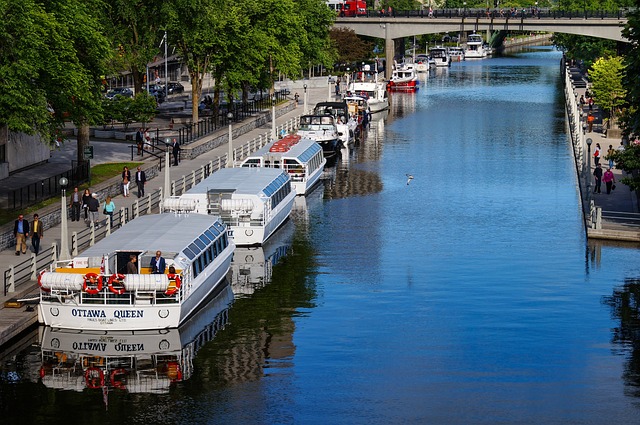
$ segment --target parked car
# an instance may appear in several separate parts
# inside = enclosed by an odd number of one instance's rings
[[[184,87],[181,83],[177,82],[170,82],[167,84],[167,88],[168,94],[174,94],[183,93],[184,91]]]
[[[107,92],[106,97],[109,99],[113,99],[118,95],[125,97],[133,97],[133,90],[129,88],[125,87],[117,87],[112,89]]]
[[[165,91],[164,87],[158,84],[150,84],[149,87],[149,94],[153,95],[155,97],[158,104],[163,103],[166,99]]]

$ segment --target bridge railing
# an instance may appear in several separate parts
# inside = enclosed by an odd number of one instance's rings
[[[487,19],[495,18],[508,19],[618,19],[626,17],[629,12],[629,9],[605,10],[567,10],[524,8],[517,9],[503,8],[475,9],[467,8],[456,8],[454,9],[441,9],[433,10],[433,18],[446,18]],[[429,11],[422,9],[416,9],[414,10],[392,10],[391,14],[387,11],[377,10],[368,10],[365,17],[406,18],[429,18]],[[357,17],[347,17],[350,18],[357,19]]]

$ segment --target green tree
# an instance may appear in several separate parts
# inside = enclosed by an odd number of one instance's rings
[[[570,59],[583,61],[585,70],[591,68],[592,64],[599,58],[605,56],[612,56],[616,54],[616,45],[615,41],[596,38],[592,37],[569,34],[555,33],[552,38],[552,41],[555,46],[564,51],[566,58]]]
[[[357,36],[353,30],[345,28],[332,28],[329,34],[333,45],[337,52],[339,63],[348,63],[357,62],[371,58],[372,47],[372,43],[366,42]]]
[[[626,91],[623,87],[622,82],[622,78],[624,66],[622,57],[618,56],[608,58],[599,58],[593,65],[589,73],[594,101],[602,108],[611,119],[610,122],[616,117],[616,111],[625,103]]]
[[[616,151],[614,155],[614,160],[616,164],[616,168],[622,169],[626,172],[626,176],[621,179],[621,182],[629,186],[631,190],[637,191],[640,190],[640,173],[637,172],[640,170],[640,141],[635,140],[630,143],[621,151]]]
[[[640,86],[638,82],[640,78],[640,11],[628,15],[628,22],[626,26],[623,30],[623,34],[630,42],[628,51],[624,58],[625,67],[623,77],[623,84],[627,92],[627,107],[623,114],[622,125],[624,133],[632,136],[636,136],[640,135]]]

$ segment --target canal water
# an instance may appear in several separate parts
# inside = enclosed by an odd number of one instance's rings
[[[366,138],[326,171],[323,184],[306,199],[298,199],[293,219],[267,247],[236,252],[231,283],[237,299],[228,307],[228,293],[221,294],[194,329],[181,330],[179,337],[186,346],[178,371],[155,354],[155,366],[144,373],[124,371],[87,386],[87,376],[56,367],[42,361],[41,339],[49,350],[62,342],[34,333],[34,343],[4,354],[0,382],[0,416],[9,423],[202,424],[431,424],[636,423],[640,410],[640,366],[638,306],[640,266],[638,247],[586,243],[574,165],[567,136],[560,75],[560,53],[542,46],[509,56],[458,63],[423,80],[417,94],[393,94],[391,110],[373,121]],[[138,345],[121,345],[133,352]]]

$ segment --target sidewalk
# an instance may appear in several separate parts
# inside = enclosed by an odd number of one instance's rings
[[[31,284],[23,284],[17,288],[17,292],[3,296],[4,290],[0,291],[0,346],[10,337],[14,336],[36,321],[35,312],[26,311],[26,307],[18,308],[5,308],[4,303],[13,298],[18,298],[38,293],[35,282]],[[48,163],[13,175],[10,182],[4,182],[6,187],[25,184],[25,180],[35,178],[37,180],[57,173],[62,162],[69,164],[70,158],[76,158],[76,141],[66,141],[60,151],[53,152],[53,160]],[[130,141],[112,142],[91,140],[94,150],[94,163],[131,161]],[[228,152],[228,144],[225,143],[214,149],[210,150],[194,159],[181,161],[178,166],[170,167],[171,181],[176,180]],[[0,270],[4,271],[28,259],[26,255],[16,256],[14,248],[0,251]],[[271,121],[264,125],[232,139],[234,148],[243,145],[249,141],[271,131]],[[327,89],[322,85],[318,89],[310,85],[307,89],[308,101],[308,109],[312,109],[316,103],[327,99]],[[46,229],[41,244],[41,250],[55,242],[60,246],[61,230],[59,225]],[[137,199],[137,188],[131,183],[131,196],[125,198],[121,195],[112,198],[117,208],[130,208]],[[276,119],[276,124],[280,125],[302,114],[302,95],[300,105]],[[145,190],[145,195],[163,186],[164,171],[159,176],[148,181]],[[68,235],[87,227],[83,221],[75,222],[68,221]],[[155,163],[157,158],[145,156],[145,163]],[[228,133],[228,128],[218,130],[222,133]],[[32,221],[32,213],[24,218]],[[4,286],[4,274],[0,278]],[[291,98],[297,89],[292,89]],[[100,218],[104,219],[104,215],[100,214]]]

